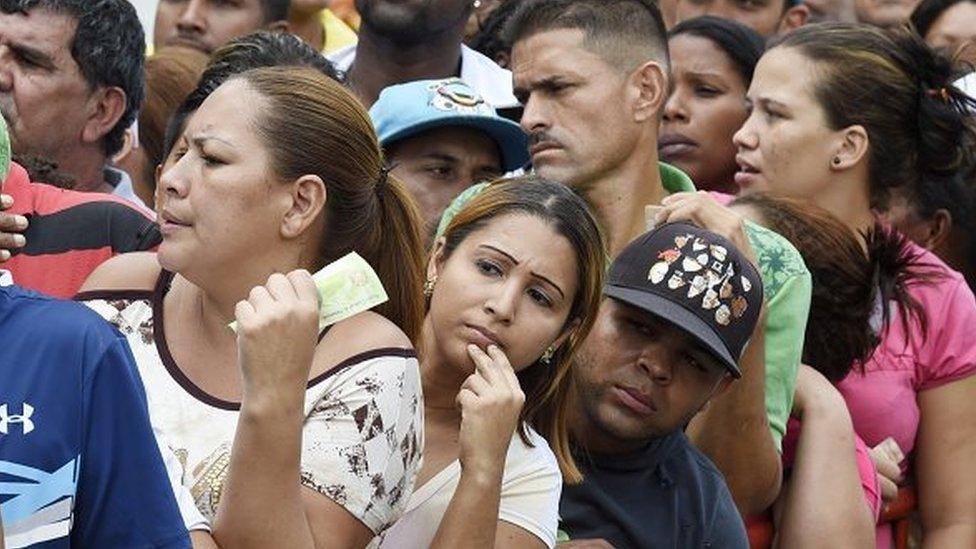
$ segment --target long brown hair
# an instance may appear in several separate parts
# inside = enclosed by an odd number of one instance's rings
[[[358,100],[335,81],[310,68],[273,67],[250,70],[234,77],[241,79],[269,101],[269,108],[261,114],[257,123],[259,133],[269,152],[274,175],[286,180],[293,180],[312,173],[325,181],[328,197],[324,212],[325,228],[318,256],[319,267],[355,250],[374,267],[391,299],[376,309],[399,327],[414,342],[420,333],[424,309],[422,287],[424,253],[420,230],[421,225],[419,212],[401,183],[387,172],[376,135],[367,113]]]
[[[493,218],[512,213],[528,214],[543,220],[571,244],[577,256],[578,288],[567,318],[567,326],[577,319],[580,323],[565,344],[557,348],[548,366],[539,360],[517,374],[526,399],[520,417],[520,435],[528,445],[526,423],[535,426],[548,441],[556,457],[564,477],[570,483],[580,482],[582,476],[571,454],[567,424],[567,415],[570,372],[574,356],[593,325],[602,294],[603,278],[607,260],[599,227],[583,199],[566,186],[533,176],[494,181],[461,209],[448,224],[443,234],[445,241],[443,249],[444,259],[448,258],[467,236],[488,224]]]

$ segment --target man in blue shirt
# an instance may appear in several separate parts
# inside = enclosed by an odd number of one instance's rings
[[[763,304],[762,282],[752,262],[727,239],[687,223],[670,223],[641,236],[625,248],[613,262],[604,291],[605,297],[590,335],[577,357],[567,413],[575,456],[584,478],[583,483],[564,486],[560,504],[561,534],[575,540],[604,540],[616,547],[699,547],[744,548],[748,546],[744,526],[721,473],[686,437],[683,430],[692,417],[742,373],[738,364],[758,322]]]
[[[122,335],[82,305],[50,299],[12,285],[0,286],[0,509],[7,549],[26,547],[64,548],[75,547],[120,548],[185,548],[191,545],[150,424],[144,391],[130,351]]]

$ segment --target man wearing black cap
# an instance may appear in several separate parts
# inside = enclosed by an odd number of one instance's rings
[[[748,547],[744,526],[722,475],[708,459],[690,443],[683,430],[693,416],[741,375],[739,364],[759,322],[763,305],[762,281],[752,262],[727,239],[684,222],[668,224],[637,238],[620,253],[611,267],[603,302],[587,344],[577,361],[568,417],[576,458],[585,479],[581,484],[564,486],[560,505],[561,529],[572,540],[604,540],[617,547]]]

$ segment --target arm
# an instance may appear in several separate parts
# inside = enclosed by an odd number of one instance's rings
[[[855,457],[855,446],[852,422],[843,397],[823,376],[804,364],[798,374],[793,415],[802,421],[802,428],[791,478],[776,504],[781,511],[777,526],[776,546],[792,548],[817,547],[873,547],[875,543],[874,520],[865,501]]]
[[[503,352],[493,346],[488,347],[488,355],[473,345],[468,349],[477,371],[466,380],[457,398],[462,414],[460,434],[460,460],[462,468],[461,478],[432,543],[431,548],[546,547],[539,538],[518,526],[498,520],[502,484],[508,447],[516,428],[524,397],[514,372]]]
[[[374,534],[361,522],[337,503],[300,485],[304,395],[317,341],[318,321],[318,294],[310,275],[303,270],[285,275],[273,274],[266,286],[253,289],[248,300],[237,304],[239,362],[243,381],[243,399],[226,482],[214,526],[213,535],[220,547],[283,547],[296,548],[329,547],[363,547]]]
[[[917,446],[916,476],[918,481],[920,513],[923,530],[923,546],[929,548],[976,547],[976,466],[976,413],[976,374],[965,378],[918,393],[921,416]]]
[[[740,362],[743,377],[730,386],[728,391],[712,400],[707,407],[695,417],[686,429],[690,440],[711,459],[724,476],[739,510],[744,515],[760,512],[771,504],[779,492],[782,474],[781,459],[770,434],[765,405],[765,379],[764,356],[765,341],[764,312],[757,323],[756,331]]]
[[[782,434],[789,411],[788,399],[792,397],[793,380],[802,342],[802,325],[796,333],[792,322],[782,322],[793,314],[801,314],[802,323],[806,318],[807,309],[783,311],[794,293],[809,302],[809,274],[806,288],[783,288],[776,292],[768,290],[767,274],[756,254],[762,250],[756,247],[752,239],[762,237],[760,244],[773,236],[753,235],[742,216],[718,203],[706,193],[676,193],[662,200],[663,208],[655,218],[657,223],[686,220],[726,237],[758,267],[763,276],[767,302],[752,339],[741,360],[742,377],[693,419],[687,430],[688,437],[723,473],[740,513],[747,515],[765,510],[778,495],[782,476],[782,465],[775,433]],[[788,390],[788,395],[773,394],[773,398],[767,398],[767,390]],[[783,405],[783,409],[774,411],[767,409],[770,402]],[[784,341],[799,337],[799,342]],[[777,422],[771,431],[770,420]]]

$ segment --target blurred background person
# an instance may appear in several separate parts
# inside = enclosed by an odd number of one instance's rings
[[[734,194],[737,190],[733,177],[738,168],[735,159],[736,150],[731,138],[747,117],[745,97],[755,66],[764,51],[763,39],[751,29],[732,20],[708,16],[683,21],[669,31],[668,44],[671,62],[671,92],[664,108],[658,145],[661,160],[672,164],[688,174],[699,189]]]

